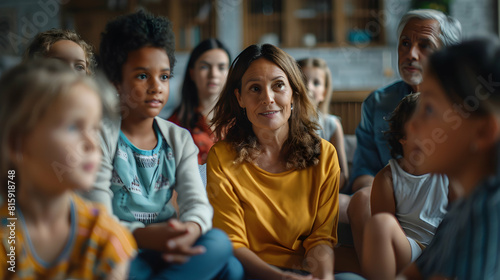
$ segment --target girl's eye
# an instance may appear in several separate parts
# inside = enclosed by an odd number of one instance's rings
[[[250,91],[254,92],[258,92],[259,91],[259,87],[257,86],[251,86],[250,89]]]
[[[147,75],[145,74],[139,74],[137,77],[138,79],[143,80],[147,78]]]
[[[227,67],[225,66],[219,66],[219,70],[222,72],[227,70]]]
[[[411,44],[407,41],[403,41],[401,44],[402,46],[406,46],[405,47],[410,45]]]
[[[75,123],[68,125],[67,130],[71,132],[78,131],[79,129],[78,125]]]
[[[78,65],[74,65],[76,66],[74,67],[76,71],[83,71],[87,70],[84,68],[86,67],[80,64],[76,64]]]
[[[320,86],[321,84],[319,80],[314,80],[313,82],[314,86]]]
[[[163,80],[167,80],[171,77],[169,75],[165,74],[161,76],[161,79]]]

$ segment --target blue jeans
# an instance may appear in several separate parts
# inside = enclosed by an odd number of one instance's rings
[[[129,280],[163,279],[176,280],[176,279],[189,280],[217,279],[226,280],[239,280],[244,278],[244,271],[242,265],[232,254],[232,245],[226,234],[222,231],[217,229],[212,229],[198,239],[195,245],[203,245],[207,251],[203,254],[191,257],[189,261],[183,264],[171,264],[164,262],[159,251],[141,250],[136,258],[131,262]]]

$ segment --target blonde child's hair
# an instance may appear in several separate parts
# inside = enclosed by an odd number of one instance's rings
[[[325,60],[318,58],[310,57],[312,58],[308,58],[302,59],[297,61],[302,70],[305,67],[312,67],[319,68],[325,72],[325,91],[326,91],[324,100],[319,104],[319,111],[324,114],[329,114],[329,108],[333,94],[332,90],[332,78],[331,71],[328,66]]]
[[[4,178],[9,170],[14,169],[13,157],[18,156],[22,148],[22,141],[35,127],[51,105],[62,97],[69,93],[71,88],[78,84],[84,84],[96,92],[100,97],[103,108],[103,117],[112,118],[118,113],[116,95],[111,86],[107,84],[100,78],[96,80],[88,76],[79,75],[73,72],[68,65],[56,60],[40,60],[36,59],[19,64],[5,73],[0,80],[0,179]]]
[[[48,53],[52,45],[59,41],[63,40],[67,40],[72,41],[79,45],[83,50],[85,54],[86,62],[86,71],[87,75],[93,74],[94,69],[96,65],[96,61],[94,55],[92,46],[85,41],[73,30],[52,29],[50,30],[38,33],[33,40],[26,50],[24,54],[24,59],[25,61],[30,59],[47,57],[47,53]]]

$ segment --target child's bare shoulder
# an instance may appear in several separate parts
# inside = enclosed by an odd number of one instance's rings
[[[390,184],[392,187],[392,172],[391,165],[389,164],[387,164],[384,168],[379,171],[375,177],[374,182],[374,186],[375,184],[375,182],[384,184]]]

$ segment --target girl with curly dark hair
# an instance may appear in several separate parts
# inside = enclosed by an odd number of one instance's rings
[[[188,131],[158,117],[169,96],[169,81],[172,75],[174,63],[174,36],[171,23],[167,18],[141,11],[111,20],[103,32],[100,50],[104,69],[108,78],[116,87],[120,101],[121,120],[117,122],[106,122],[103,128],[101,145],[103,156],[100,173],[92,191],[87,195],[93,200],[102,202],[133,234],[140,250],[138,257],[131,262],[130,279],[240,279],[244,276],[241,264],[232,256],[230,240],[222,231],[212,228],[212,211],[198,168],[197,149]],[[172,206],[172,196],[175,190],[178,194],[179,214]]]

